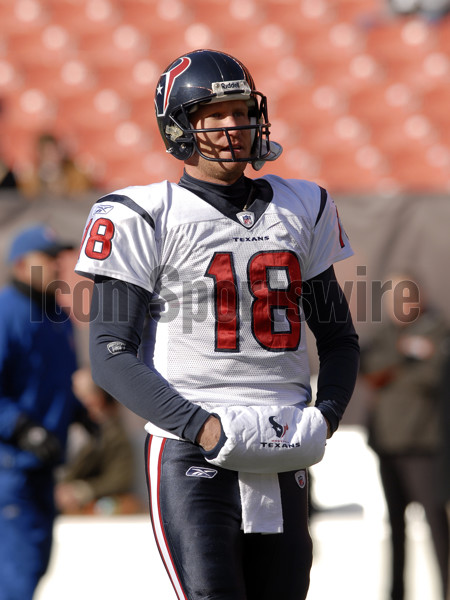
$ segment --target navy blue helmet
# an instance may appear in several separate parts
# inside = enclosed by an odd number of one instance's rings
[[[269,140],[270,126],[268,118],[266,97],[255,89],[253,78],[247,68],[237,59],[223,52],[203,49],[190,52],[178,58],[169,65],[159,79],[155,95],[155,107],[158,126],[168,152],[178,159],[185,161],[197,152],[206,159],[219,162],[252,162],[254,168],[259,169],[266,160],[275,160],[282,152],[281,146]],[[204,104],[237,99],[246,101],[249,108],[250,125],[246,125],[213,129],[193,129],[189,120],[189,114],[193,112],[199,104]],[[209,157],[202,154],[197,145],[195,133],[224,130],[228,138],[232,158],[226,159]],[[235,158],[228,132],[238,129],[252,129],[253,143],[250,157]]]

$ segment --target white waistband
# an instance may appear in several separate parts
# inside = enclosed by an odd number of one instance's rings
[[[159,427],[148,421],[145,426],[145,430],[150,434],[159,437],[184,441],[182,438]]]

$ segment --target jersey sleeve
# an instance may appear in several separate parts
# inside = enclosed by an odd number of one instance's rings
[[[156,269],[159,262],[154,220],[150,213],[143,207],[143,203],[132,199],[125,189],[123,192],[111,194],[100,199],[92,208],[88,217],[81,244],[79,257],[75,270],[78,274],[91,278],[95,275],[100,275],[117,279],[137,285],[152,293],[156,276]]]
[[[342,225],[335,202],[333,200],[323,188],[319,188],[321,193],[321,200],[320,205],[312,231],[309,253],[309,258],[304,275],[304,279],[309,279],[323,272],[333,264],[349,257],[354,254],[347,235]]]

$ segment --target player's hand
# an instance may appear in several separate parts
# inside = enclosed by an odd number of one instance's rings
[[[209,451],[213,449],[218,443],[220,439],[221,435],[221,424],[219,419],[212,415],[205,421],[197,436],[196,441],[205,451]]]
[[[329,421],[324,417],[325,420],[327,425],[327,439],[330,439],[332,435],[331,427]]]
[[[24,450],[32,453],[45,464],[54,464],[58,462],[62,455],[62,450],[60,442],[56,436],[40,425],[35,423],[27,417],[22,417],[19,421],[15,431],[14,440],[18,447]]]

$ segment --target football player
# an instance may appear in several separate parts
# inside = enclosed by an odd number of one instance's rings
[[[323,457],[327,438],[334,433],[350,399],[358,370],[359,346],[347,304],[334,273],[333,264],[353,254],[332,199],[321,186],[302,180],[284,180],[272,174],[253,179],[243,174],[249,165],[257,170],[280,156],[282,147],[271,140],[266,97],[258,91],[248,70],[238,59],[219,51],[197,50],[174,60],[160,77],[155,94],[156,119],[168,153],[185,164],[179,183],[163,181],[145,186],[128,187],[102,197],[90,210],[76,272],[94,278],[90,343],[93,374],[99,384],[131,410],[147,420],[146,463],[152,525],[160,552],[178,599],[263,600],[282,594],[286,600],[306,599],[313,549],[307,519],[307,468]],[[320,363],[317,398],[312,399],[306,342],[305,323],[315,335]]]

